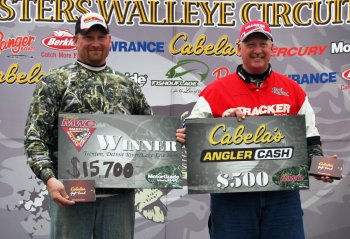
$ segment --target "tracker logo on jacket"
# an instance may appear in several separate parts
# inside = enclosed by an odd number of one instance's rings
[[[291,106],[288,104],[275,104],[271,105],[262,105],[258,107],[250,108],[242,107],[238,107],[238,109],[240,109],[244,115],[254,116],[265,115],[286,115],[290,114],[290,112]]]

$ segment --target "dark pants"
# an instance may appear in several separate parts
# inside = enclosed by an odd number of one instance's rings
[[[304,233],[301,204],[299,191],[274,191],[272,192],[259,192],[233,193],[211,194],[211,215],[209,223],[210,239],[273,239],[305,239]]]
[[[104,239],[108,238],[119,239],[132,239],[134,232],[135,209],[134,208],[134,191],[130,192],[101,198],[97,198],[96,202],[78,202],[72,206],[62,207],[58,207],[54,202],[50,200],[51,232],[51,239]]]

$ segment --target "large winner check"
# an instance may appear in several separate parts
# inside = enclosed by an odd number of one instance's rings
[[[189,193],[218,193],[235,192],[309,189],[309,184],[306,143],[305,116],[261,116],[259,117],[248,117],[240,122],[235,118],[230,117],[222,118],[198,119],[190,119],[186,121],[187,140],[186,141],[188,169],[188,185]]]
[[[59,179],[95,179],[96,188],[182,188],[181,167],[181,146],[175,139],[175,130],[183,126],[179,117],[159,116],[124,115],[97,114],[59,114],[58,175]]]

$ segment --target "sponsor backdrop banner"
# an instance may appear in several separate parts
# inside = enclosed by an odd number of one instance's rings
[[[315,239],[347,238],[350,233],[349,171],[350,147],[350,65],[349,61],[350,45],[350,22],[349,1],[228,1],[165,0],[153,1],[81,1],[77,0],[37,1],[22,1],[0,0],[0,196],[1,238],[49,238],[49,222],[47,193],[45,185],[35,178],[27,165],[23,147],[23,132],[30,100],[35,86],[42,75],[52,69],[75,60],[76,52],[72,39],[74,23],[81,14],[90,11],[101,13],[108,23],[112,37],[112,45],[108,59],[108,64],[140,85],[156,115],[173,116],[184,118],[188,115],[201,90],[217,78],[234,72],[241,59],[237,54],[236,43],[241,25],[251,19],[262,19],[271,25],[274,38],[274,55],[271,61],[273,69],[292,78],[308,93],[309,99],[314,108],[325,154],[330,155],[336,154],[344,160],[344,178],[332,184],[324,184],[310,177],[310,189],[301,191],[306,237]],[[209,194],[189,195],[187,188],[186,151],[183,147],[181,156],[183,163],[182,174],[185,187],[181,189],[137,189],[135,205],[136,212],[135,238],[170,239],[208,238],[207,221],[209,213]]]
[[[190,193],[222,193],[233,192],[266,191],[305,189],[309,189],[308,165],[306,145],[305,116],[261,116],[259,117],[248,117],[242,122],[228,118],[192,119],[186,120],[188,172],[188,188]]]

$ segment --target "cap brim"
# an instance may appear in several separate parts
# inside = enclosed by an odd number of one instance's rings
[[[242,43],[247,37],[253,35],[251,34],[259,33],[264,35],[269,39],[273,41],[272,35],[269,33],[265,31],[259,29],[255,29],[257,30],[254,30],[243,36],[245,37],[241,38]]]
[[[100,24],[96,24],[92,26],[89,29],[85,30],[82,29],[77,32],[77,34],[85,35],[90,31],[93,29],[99,29],[104,30],[108,35],[109,31],[109,30],[104,27],[104,26]]]

